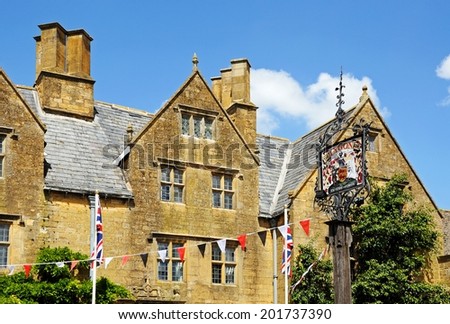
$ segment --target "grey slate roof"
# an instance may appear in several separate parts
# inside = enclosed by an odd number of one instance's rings
[[[280,177],[281,172],[285,163],[287,151],[289,147],[289,140],[280,138],[262,135],[258,135],[256,141],[259,151],[260,164],[259,171],[259,194],[260,216],[265,217],[271,217],[271,207]]]
[[[259,188],[260,204],[260,216],[268,218],[280,215],[283,211],[285,205],[289,205],[290,201],[288,193],[296,188],[316,165],[316,153],[315,144],[317,144],[322,128],[320,128],[300,138],[293,143],[286,139],[276,138],[262,135],[258,135],[257,142],[260,152]]]
[[[282,213],[285,205],[289,204],[290,200],[288,195],[289,191],[296,189],[297,187],[309,174],[313,170],[317,167],[317,158],[316,145],[318,142],[320,137],[328,124],[327,124],[311,132],[295,141],[292,145],[292,150],[289,162],[287,165],[287,170],[283,185],[278,194],[279,196],[276,206],[274,206],[273,215],[278,215]]]
[[[18,87],[19,91],[30,107],[41,119],[47,127],[45,138],[46,145],[45,149],[46,161],[51,165],[45,179],[46,189],[71,192],[92,193],[97,189],[100,193],[122,197],[133,197],[132,190],[127,185],[123,172],[119,167],[112,165],[112,161],[124,150],[124,139],[128,125],[132,125],[134,134],[138,134],[153,116],[143,111],[98,101],[95,102],[95,117],[93,121],[89,121],[45,112],[40,107],[37,91],[33,88],[27,87]],[[257,135],[257,145],[259,149],[260,166],[259,171],[259,199],[260,211],[259,216],[268,218],[280,215],[283,211],[284,205],[290,204],[289,191],[294,190],[316,166],[316,153],[314,145],[318,143],[318,139],[329,123],[292,142],[287,139],[263,135]]]
[[[319,141],[319,137],[324,133],[326,129],[335,119],[332,119],[327,123],[314,130],[291,143],[288,139],[275,138],[262,135],[258,135],[257,142],[260,152],[260,156],[261,164],[259,174],[260,216],[268,218],[275,217],[281,215],[284,210],[284,206],[290,204],[289,192],[296,189],[317,166],[317,154],[315,146]],[[271,154],[268,158],[269,151],[264,147],[271,147]],[[351,109],[345,113],[349,115],[355,110]],[[268,167],[266,160],[271,162]],[[272,154],[277,151],[280,155]]]
[[[93,122],[44,112],[39,105],[37,93],[34,89],[20,87],[19,91],[30,106],[42,120],[47,127],[45,138],[46,145],[45,149],[46,161],[51,165],[45,178],[46,189],[71,192],[92,193],[97,190],[102,194],[112,195],[122,197],[132,197],[132,192],[127,186],[122,170],[112,164],[113,159],[118,156],[123,148],[123,142],[128,124],[132,125],[135,130],[140,130],[151,118],[150,114],[127,108],[99,102],[94,103],[96,114]]]

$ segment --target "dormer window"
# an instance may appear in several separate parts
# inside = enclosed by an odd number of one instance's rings
[[[213,132],[214,118],[211,117],[194,115],[186,113],[182,113],[181,131],[181,135],[192,136],[196,138],[208,139],[213,140]]]
[[[181,136],[188,136],[199,139],[215,140],[216,134],[216,124],[217,118],[219,114],[215,111],[183,105],[180,105],[177,109],[177,111],[180,111],[181,119]]]

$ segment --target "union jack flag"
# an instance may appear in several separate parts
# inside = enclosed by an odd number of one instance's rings
[[[292,269],[290,264],[291,262],[292,250],[294,246],[293,243],[292,232],[290,227],[287,227],[287,229],[285,239],[285,245],[283,250],[282,259],[282,264],[281,271],[283,274],[287,272],[289,276],[292,276]]]
[[[96,263],[97,267],[100,266],[103,262],[103,231],[102,216],[99,196],[98,193],[95,197],[96,221],[95,225],[96,229],[96,246],[94,251],[92,251],[91,258],[93,258],[95,254],[96,256]]]

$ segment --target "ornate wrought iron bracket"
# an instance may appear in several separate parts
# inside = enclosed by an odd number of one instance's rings
[[[337,96],[338,101],[336,105],[338,109],[335,115],[335,119],[326,129],[316,145],[318,166],[319,173],[316,182],[315,193],[316,191],[315,202],[321,210],[330,215],[333,220],[350,221],[349,216],[349,212],[353,206],[361,206],[370,191],[370,186],[368,180],[368,174],[366,166],[365,153],[368,143],[368,132],[370,125],[362,119],[350,126],[349,118],[342,109],[344,95],[342,91],[345,86],[342,85],[342,71],[341,71],[339,87],[335,90],[340,92]],[[332,193],[326,189],[324,191],[324,184],[322,178],[323,162],[321,158],[321,154],[335,144],[337,135],[344,133],[351,128],[354,137],[361,136],[361,147],[355,147],[354,151],[361,150],[355,154],[360,155],[361,164],[361,168],[360,172],[361,180],[359,184],[351,187],[347,190],[340,190]]]

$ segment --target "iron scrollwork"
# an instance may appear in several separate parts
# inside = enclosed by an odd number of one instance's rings
[[[342,85],[342,70],[341,72],[339,88],[335,89],[340,91],[337,97],[338,101],[336,105],[338,107],[335,120],[327,127],[316,145],[318,166],[319,173],[316,182],[315,190],[316,194],[315,198],[315,202],[321,210],[330,215],[333,220],[350,221],[349,216],[350,209],[354,206],[361,206],[370,191],[370,186],[368,180],[365,152],[368,145],[368,132],[370,125],[362,119],[358,122],[350,125],[349,119],[342,108],[344,95],[342,91],[345,86]],[[340,147],[346,146],[351,148],[346,151],[358,157],[359,162],[357,180],[353,179],[347,175],[345,157],[338,155],[346,150],[338,151]],[[332,143],[335,136],[350,129],[353,131],[353,138],[348,139],[336,143]],[[323,156],[331,156],[332,152],[334,154],[332,160],[335,166],[331,167],[331,161],[324,161]],[[333,184],[333,180],[340,185],[339,189],[335,189],[328,185],[329,183]],[[328,170],[328,179],[334,178],[327,184],[323,176]],[[356,144],[352,144],[352,139],[355,139]],[[342,181],[339,184],[338,176]],[[328,163],[327,167],[323,167]]]

